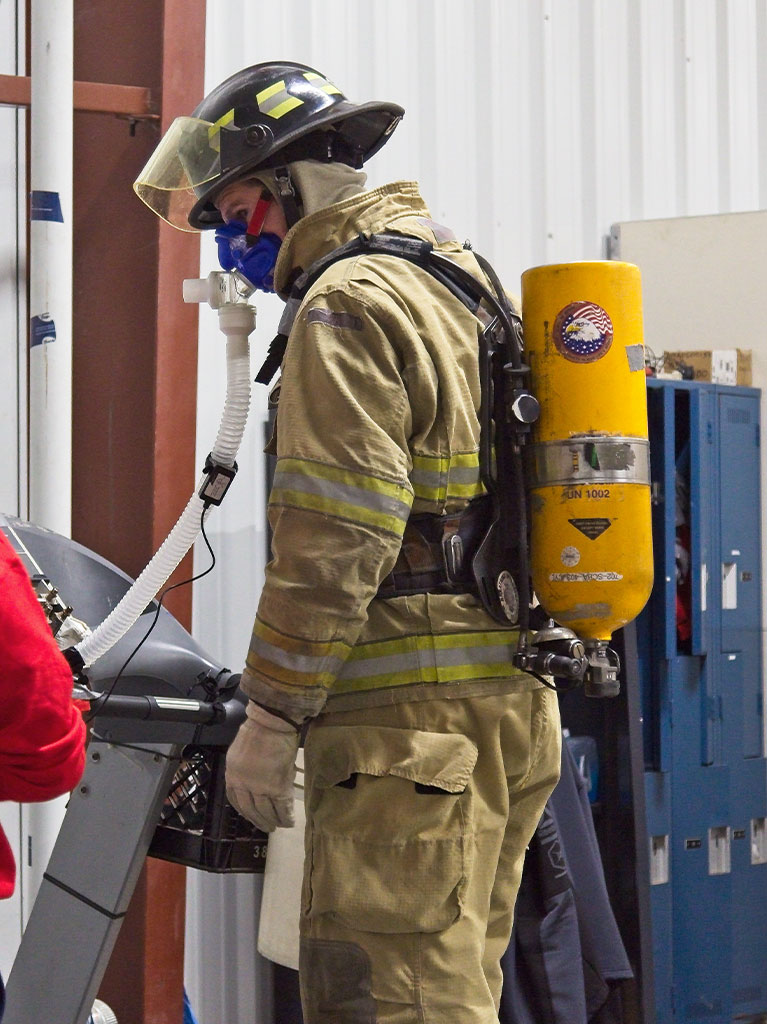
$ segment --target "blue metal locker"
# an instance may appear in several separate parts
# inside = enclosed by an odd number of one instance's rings
[[[758,394],[722,389],[719,394],[719,502],[721,613],[720,643],[718,652],[719,690],[722,700],[723,743],[728,755],[730,778],[731,858],[733,912],[733,1017],[744,1019],[763,1012],[767,1003],[767,947],[764,906],[767,887],[767,853],[763,845],[767,782],[762,746],[763,742],[761,622],[761,553],[759,488],[760,452],[759,402]]]
[[[767,776],[763,747],[759,447],[759,391],[687,382],[649,380],[648,387],[656,580],[651,600],[637,625],[644,744],[646,825],[650,852],[650,899],[653,933],[656,1024],[728,1024],[735,1019],[749,1021],[767,1012]]]

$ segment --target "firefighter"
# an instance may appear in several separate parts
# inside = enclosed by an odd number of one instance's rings
[[[313,280],[315,262],[360,235],[387,233],[419,240],[481,278],[476,257],[431,216],[414,182],[398,182],[367,190],[362,165],[386,143],[404,114],[393,102],[352,103],[319,72],[294,62],[264,63],[239,71],[212,91],[189,117],[174,122],[134,187],[143,200],[176,227],[216,231],[221,265],[287,301],[279,332],[259,380],[282,368],[271,398],[277,403],[276,431],[267,450],[278,457],[268,508],[273,544],[241,684],[249,699],[247,718],[227,753],[227,793],[234,807],[265,831],[292,826],[295,755],[304,736],[307,831],[301,918],[300,980],[306,1023],[489,1024],[496,1021],[501,989],[500,957],[507,947],[525,850],[560,771],[560,730],[556,694],[512,666],[518,631],[491,618],[478,598],[467,566],[488,525],[488,505],[479,469],[478,319],[427,271],[393,255],[361,254],[335,262]]]

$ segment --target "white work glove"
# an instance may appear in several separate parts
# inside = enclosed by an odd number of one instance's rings
[[[242,723],[228,751],[226,759],[226,792],[228,800],[237,811],[265,832],[271,832],[277,827],[293,827],[295,823],[294,812],[294,780],[296,772],[296,759],[299,743],[299,732],[292,724],[250,701],[246,709],[247,720]]]

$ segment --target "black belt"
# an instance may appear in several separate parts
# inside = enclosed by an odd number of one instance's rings
[[[444,515],[417,514],[409,518],[405,527],[401,549],[393,569],[380,584],[377,597],[386,598],[429,592],[470,592],[476,589],[471,567],[473,557],[490,524],[493,506],[488,496],[472,500],[467,507],[459,512]]]

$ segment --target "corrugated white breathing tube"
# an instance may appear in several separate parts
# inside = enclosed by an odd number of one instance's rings
[[[248,304],[240,282],[231,275],[214,272],[204,281],[184,281],[184,298],[188,303],[205,301],[218,310],[219,326],[226,337],[226,363],[227,389],[225,403],[216,439],[209,460],[215,465],[232,469],[243,436],[250,404],[250,373],[249,336],[255,328],[255,309]],[[159,549],[122,599],[105,620],[75,648],[87,668],[111,648],[131,627],[167,580],[194,542],[200,530],[203,515],[210,503],[199,495],[211,478],[204,472],[196,489],[175,525]]]

